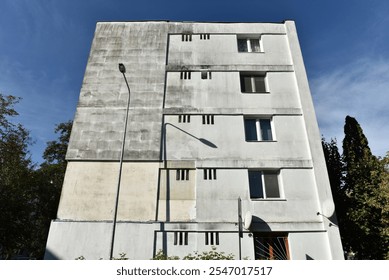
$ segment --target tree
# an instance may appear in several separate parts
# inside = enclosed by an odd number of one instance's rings
[[[344,130],[345,136],[343,143],[343,160],[345,173],[344,186],[346,197],[344,204],[345,208],[345,218],[343,221],[343,227],[347,230],[343,232],[345,249],[350,252],[353,251],[358,259],[383,259],[388,249],[383,247],[383,238],[382,234],[383,228],[382,219],[383,204],[385,200],[380,193],[380,188],[382,179],[383,165],[371,152],[367,139],[364,134],[362,129],[354,117],[347,116],[345,122]]]
[[[337,141],[332,138],[330,142],[326,142],[324,138],[322,138],[322,144],[327,167],[328,174],[332,192],[333,196],[334,202],[340,212],[342,212],[341,208],[344,202],[345,198],[343,179],[343,168],[344,170],[342,159],[337,146]]]
[[[381,180],[379,186],[378,192],[379,194],[379,198],[378,203],[381,208],[381,218],[380,222],[381,226],[380,232],[382,249],[383,249],[382,256],[383,254],[383,259],[389,260],[389,151],[386,155],[380,162],[382,167],[381,174]]]
[[[345,214],[345,204],[347,199],[344,186],[344,167],[342,159],[337,146],[337,141],[332,138],[330,142],[326,142],[324,137],[322,140],[322,145],[327,166],[327,169],[331,188],[336,211],[336,215],[338,220],[338,223],[343,243],[346,243],[343,239],[343,233],[348,230],[344,228]]]
[[[5,259],[10,258],[21,250],[28,250],[28,244],[31,234],[31,219],[34,214],[33,210],[34,198],[32,188],[31,179],[33,176],[33,167],[30,158],[28,147],[31,142],[28,131],[20,124],[15,124],[10,121],[10,118],[18,115],[13,106],[18,103],[20,99],[11,95],[7,96],[0,94],[0,258]]]
[[[31,161],[28,148],[32,143],[29,133],[21,124],[14,124],[10,119],[18,114],[14,107],[21,99],[10,95],[7,96],[0,94],[0,259],[8,259],[13,258],[24,251],[27,258],[43,258],[50,221],[56,217],[57,209],[66,166],[65,156],[72,125],[71,121],[57,125],[55,132],[60,134],[58,140],[48,142],[43,155],[44,161],[37,170]]]
[[[59,134],[58,139],[53,141],[47,142],[47,146],[43,154],[45,161],[41,164],[39,169],[35,173],[37,182],[36,191],[36,206],[35,210],[36,214],[36,222],[33,241],[34,246],[33,257],[40,259],[44,257],[46,242],[51,221],[56,218],[59,201],[67,163],[65,158],[70,136],[72,125],[72,120],[56,125],[55,132]]]

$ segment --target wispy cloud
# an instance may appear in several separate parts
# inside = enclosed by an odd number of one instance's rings
[[[344,119],[346,115],[354,116],[361,125],[369,141],[370,147],[374,154],[383,156],[389,149],[389,112],[388,108],[389,102],[389,60],[375,57],[365,57],[346,65],[342,65],[338,66],[331,71],[311,80],[310,83],[319,124],[322,133],[327,139],[336,137],[340,146],[344,136],[343,131]]]

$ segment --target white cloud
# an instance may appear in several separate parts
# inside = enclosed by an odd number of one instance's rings
[[[315,105],[316,112],[321,132],[326,139],[337,138],[340,147],[344,136],[343,132],[344,118],[348,115],[355,117],[362,127],[367,138],[368,138],[370,147],[374,155],[383,156],[389,149],[389,112],[388,108],[389,102],[389,60],[378,58],[367,57],[346,65],[339,65],[330,72],[310,80],[311,89]]]

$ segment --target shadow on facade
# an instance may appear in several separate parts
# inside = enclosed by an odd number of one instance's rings
[[[252,233],[259,232],[271,232],[271,228],[270,227],[264,220],[257,216],[253,215],[252,218],[252,224],[250,228],[250,231],[254,232]]]
[[[44,260],[59,260],[59,258],[53,253],[48,249],[46,249],[44,257]]]

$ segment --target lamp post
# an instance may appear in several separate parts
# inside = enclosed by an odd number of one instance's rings
[[[111,245],[110,252],[110,258],[112,261],[113,257],[114,244],[117,218],[118,206],[121,181],[122,170],[124,153],[125,142],[127,130],[128,117],[129,113],[130,99],[130,88],[125,74],[126,72],[125,64],[119,63],[119,71],[122,73],[128,89],[128,97],[126,111],[124,129],[122,144],[120,155],[119,170],[117,187],[116,194],[116,198],[114,212],[112,231]]]

